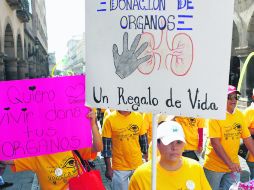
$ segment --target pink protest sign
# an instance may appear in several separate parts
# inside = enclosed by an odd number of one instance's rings
[[[89,108],[85,107],[85,76],[71,76],[69,77],[61,77],[14,81],[0,82],[0,160],[8,160],[16,158],[28,157],[77,149],[91,146],[91,133],[90,120],[86,118],[86,114],[89,112]]]

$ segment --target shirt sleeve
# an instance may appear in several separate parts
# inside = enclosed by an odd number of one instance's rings
[[[205,126],[205,119],[199,118],[198,119],[198,128],[204,128]]]
[[[221,128],[218,120],[209,120],[208,125],[208,137],[211,138],[221,138]]]
[[[139,138],[139,143],[141,148],[141,152],[144,154],[147,154],[148,146],[148,141],[147,134],[143,134],[145,135],[140,135]]]
[[[14,161],[14,165],[11,166],[11,170],[14,172],[29,171],[31,171],[36,172],[36,168],[35,159],[34,157],[29,157],[27,158],[15,159]]]
[[[250,128],[254,128],[254,110],[248,109],[246,111],[245,109],[244,115],[247,127]]]
[[[147,113],[144,113],[143,116],[143,125],[145,125],[147,131],[150,127],[149,117]]]
[[[139,132],[139,135],[143,135],[146,134],[149,127],[149,123],[144,121],[142,115],[141,117],[141,122],[142,120],[141,128]]]
[[[242,131],[241,138],[246,138],[251,136],[248,126],[247,126],[245,118],[242,112],[240,112],[240,116],[238,117],[241,117],[242,121]]]
[[[107,117],[104,122],[103,124],[102,131],[102,137],[111,138],[112,138],[112,128],[111,123],[109,119],[109,117]]]
[[[103,143],[103,147],[102,156],[106,158],[112,157],[112,139],[110,138],[103,137],[102,139]]]

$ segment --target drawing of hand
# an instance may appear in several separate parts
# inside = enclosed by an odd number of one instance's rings
[[[129,33],[125,32],[123,38],[123,53],[119,56],[118,49],[118,48],[116,44],[113,45],[113,52],[114,64],[116,69],[116,73],[122,80],[130,75],[136,70],[138,66],[144,62],[145,62],[151,58],[151,54],[138,59],[139,56],[144,52],[148,45],[147,41],[144,43],[136,50],[140,41],[141,35],[142,34],[138,34],[135,38],[130,48],[130,51],[128,48],[128,34]]]

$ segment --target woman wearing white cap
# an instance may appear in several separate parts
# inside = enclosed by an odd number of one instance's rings
[[[205,176],[203,169],[198,162],[192,159],[183,157],[182,153],[184,149],[185,142],[185,138],[183,130],[180,124],[174,121],[167,121],[159,124],[157,131],[157,135],[158,149],[160,153],[160,156],[157,162],[157,189],[160,190],[176,189],[199,190],[212,190]],[[140,166],[134,173],[131,179],[129,186],[129,190],[136,190],[151,189],[151,178],[152,170],[151,161]]]

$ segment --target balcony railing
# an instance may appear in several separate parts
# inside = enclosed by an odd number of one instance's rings
[[[20,0],[6,0],[6,1],[9,5],[11,8],[11,9],[15,10],[13,9],[22,9],[22,1]]]
[[[6,0],[6,1],[9,5],[12,8],[10,9],[16,10],[16,14],[18,18],[21,22],[28,22],[30,19],[29,7],[29,3],[28,0]]]
[[[18,10],[17,9],[16,14],[20,21],[24,23],[24,22],[28,22],[30,20],[30,16],[28,12],[25,10]]]

